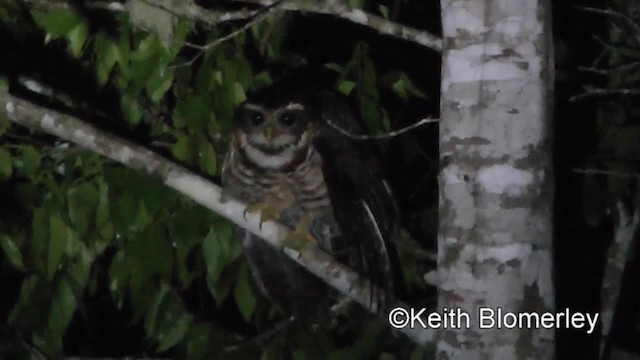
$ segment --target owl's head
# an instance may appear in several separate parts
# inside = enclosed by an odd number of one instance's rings
[[[303,103],[295,100],[291,100],[278,104],[262,104],[251,102],[245,102],[236,110],[234,122],[234,141],[248,159],[259,167],[270,169],[281,169],[287,166],[302,154],[306,153],[314,132],[314,125],[310,113]]]

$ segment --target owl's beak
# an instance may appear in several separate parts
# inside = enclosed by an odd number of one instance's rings
[[[267,126],[265,130],[265,136],[267,140],[267,142],[271,142],[273,138],[273,129],[271,126]]]

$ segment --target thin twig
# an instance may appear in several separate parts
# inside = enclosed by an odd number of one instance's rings
[[[622,72],[626,71],[631,70],[639,65],[640,65],[640,61],[634,61],[636,62],[628,63],[624,64],[603,69],[602,68],[579,66],[579,70],[593,73],[603,75],[609,75],[616,72]]]
[[[601,88],[587,87],[584,93],[572,96],[569,101],[575,101],[590,97],[599,96],[610,96],[614,95],[623,96],[640,96],[640,89],[622,88],[617,88],[611,89]]]
[[[357,140],[368,140],[385,139],[395,137],[403,134],[421,126],[430,123],[434,123],[439,121],[439,119],[425,118],[416,123],[400,129],[383,134],[377,135],[354,134],[340,127],[328,119],[324,120],[333,128],[342,134],[350,138]]]
[[[588,169],[573,169],[573,173],[578,173],[592,175],[605,175],[615,177],[638,178],[640,178],[640,173],[632,173],[619,171],[615,171],[599,169],[590,168]]]
[[[223,43],[248,30],[252,26],[267,19],[274,14],[278,10],[277,7],[272,7],[259,14],[239,28],[222,37],[218,38],[211,42],[205,45],[200,45],[189,43],[185,43],[185,45],[201,50],[193,58],[186,62],[179,64],[170,66],[169,68],[176,68],[190,66],[207,51],[211,50]]]
[[[343,1],[338,0],[328,1],[286,0],[279,6],[281,10],[305,12],[330,15],[344,19],[354,23],[368,27],[377,31],[382,34],[409,41],[422,45],[437,51],[441,51],[442,47],[442,40],[438,37],[426,31],[417,29],[394,22],[377,15],[369,13],[359,9],[352,8]],[[237,2],[267,7],[271,7],[281,2],[281,0],[237,0],[231,2]],[[201,16],[199,20],[206,22],[211,22],[205,16]],[[192,4],[189,8],[192,10],[200,7]]]

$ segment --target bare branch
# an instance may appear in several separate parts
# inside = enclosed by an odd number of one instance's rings
[[[640,178],[640,173],[632,173],[619,171],[615,171],[598,169],[588,168],[590,169],[574,169],[573,172],[577,173],[593,175],[604,175],[618,177],[636,178]]]
[[[575,101],[590,97],[600,97],[617,95],[620,96],[640,96],[640,89],[624,88],[614,88],[610,89],[604,88],[586,87],[584,92],[581,94],[572,96],[569,101]]]
[[[161,0],[137,0],[143,2],[148,5],[159,8],[176,16],[186,18],[190,20],[199,21],[214,25],[221,23],[230,21],[247,19],[253,17],[258,14],[261,10],[251,10],[245,9],[230,11],[213,11],[196,5],[192,2],[183,1],[179,2],[168,2]]]
[[[354,134],[340,127],[329,119],[324,120],[333,128],[342,134],[350,138],[358,140],[385,139],[392,138],[403,134],[421,126],[430,123],[434,123],[439,121],[439,119],[425,118],[417,122],[401,129],[378,135],[370,135]]]
[[[601,321],[602,327],[601,356],[605,350],[611,327],[612,320],[614,315],[620,292],[623,274],[631,246],[640,221],[640,215],[636,209],[632,216],[624,206],[620,200],[616,204],[619,220],[615,232],[614,239],[607,252],[606,265],[603,280],[601,294],[602,309],[601,310],[602,316]]]
[[[23,0],[23,2],[32,7],[42,10],[48,11],[61,9],[64,10],[73,9],[73,5],[68,2],[70,1],[64,0],[57,1],[55,0]],[[113,1],[93,1],[91,2],[86,2],[86,5],[92,9],[101,9],[115,11],[125,11],[124,3]]]
[[[626,71],[631,70],[640,65],[640,61],[637,61],[629,63],[620,65],[607,68],[588,67],[580,66],[579,70],[593,73],[601,75],[609,75],[613,73]]]
[[[442,51],[442,39],[426,31],[417,29],[394,22],[383,17],[350,7],[343,1],[338,0],[322,1],[298,0],[241,0],[237,2],[273,8],[282,11],[288,11],[305,12],[330,15],[344,19],[348,21],[368,27],[377,31],[381,34],[412,42],[427,47],[436,51]],[[211,11],[192,2],[167,2],[160,0],[139,0],[149,5],[154,6],[177,16],[213,25],[229,21],[247,19],[256,15],[261,10],[251,10],[245,9],[230,11]],[[33,5],[42,6],[53,6],[65,8],[69,8],[69,0],[52,2],[44,0],[24,0]],[[113,10],[124,10],[121,6]]]
[[[212,49],[246,31],[252,26],[267,19],[275,14],[277,10],[276,8],[271,8],[259,14],[242,26],[226,35],[216,39],[209,43],[201,46],[196,44],[189,43],[185,43],[187,46],[198,49],[201,51],[190,60],[184,63],[176,65],[170,66],[172,68],[187,66],[191,65],[200,57],[207,51]]]
[[[426,31],[420,30],[391,21],[377,15],[368,13],[359,9],[354,9],[349,6],[342,0],[316,1],[310,0],[283,0],[280,8],[284,10],[293,11],[298,11],[330,15],[338,17],[373,29],[384,35],[388,35],[425,46],[436,51],[441,51],[442,47],[442,40],[438,37]],[[238,0],[238,2],[247,3],[264,6],[272,6],[280,0]]]
[[[254,234],[275,247],[282,248],[281,243],[291,230],[278,223],[270,221],[260,224],[260,214],[245,214],[246,204],[226,196],[222,202],[222,190],[219,186],[148,149],[116,136],[105,132],[72,116],[36,105],[0,90],[0,114],[7,116],[14,123],[51,134],[121,163],[135,170],[158,178],[167,186],[179,192]],[[373,313],[379,313],[377,303],[371,303],[370,292],[383,293],[368,281],[361,279],[357,273],[341,264],[328,254],[315,246],[309,246],[300,253],[288,248],[283,249],[288,256],[344,295],[363,306]],[[435,333],[433,329],[407,326],[398,330],[420,345],[425,345],[434,341]],[[406,308],[407,306],[394,299],[389,299],[385,302]]]

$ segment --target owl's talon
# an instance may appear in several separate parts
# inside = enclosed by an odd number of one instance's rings
[[[280,219],[280,211],[276,208],[268,204],[264,203],[258,203],[254,204],[249,204],[244,210],[243,214],[245,221],[247,220],[246,215],[248,213],[253,213],[260,212],[260,219],[259,228],[262,229],[262,223],[269,221],[274,221],[278,222]]]
[[[294,230],[289,233],[282,242],[283,246],[293,249],[301,253],[310,245],[318,245],[317,241],[311,233],[310,229],[313,222],[313,214],[309,213],[305,213]]]
[[[300,253],[307,249],[311,245],[317,245],[317,241],[308,231],[300,230],[296,229],[289,233],[281,242],[282,246],[293,249]]]

